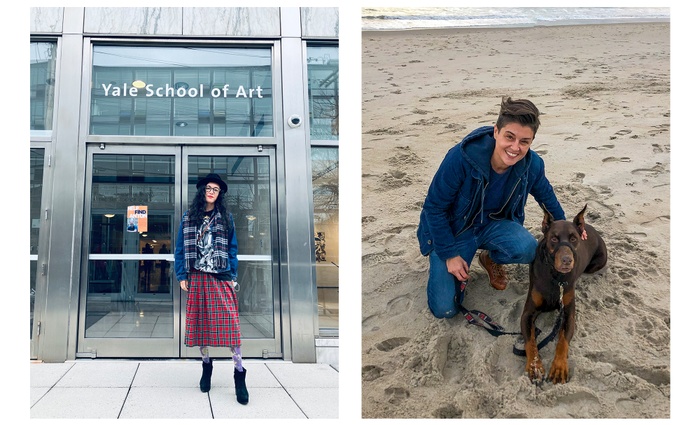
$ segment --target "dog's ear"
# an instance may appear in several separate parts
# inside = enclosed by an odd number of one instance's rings
[[[579,233],[579,234],[583,235],[585,228],[584,214],[587,208],[587,204],[585,204],[583,208],[575,217],[573,221]]]
[[[552,222],[554,221],[554,219],[552,215],[546,208],[542,207],[544,214],[541,231],[542,230],[543,234],[546,234],[548,231]]]

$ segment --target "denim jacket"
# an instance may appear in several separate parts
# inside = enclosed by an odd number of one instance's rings
[[[473,226],[485,222],[483,204],[491,166],[490,161],[495,145],[493,134],[494,126],[484,126],[475,130],[465,137],[462,142],[449,150],[435,175],[429,188],[420,217],[417,235],[422,255],[428,255],[434,248],[440,260],[446,260],[458,255],[455,242],[458,235]],[[536,201],[550,212],[556,221],[565,218],[564,212],[545,174],[544,162],[538,154],[529,149],[525,157],[512,166],[512,171],[506,183],[507,198],[500,210],[489,215],[490,220],[510,220],[524,224],[524,210],[528,194],[532,194]]]
[[[229,259],[227,268],[223,270],[219,270],[215,275],[222,280],[237,280],[238,264],[238,245],[232,213],[229,213],[229,222],[231,226],[228,237],[228,249]],[[188,276],[189,270],[186,270],[186,266],[184,250],[184,239],[183,224],[186,213],[182,216],[176,240],[176,246],[174,256],[175,275],[178,281],[187,280]]]

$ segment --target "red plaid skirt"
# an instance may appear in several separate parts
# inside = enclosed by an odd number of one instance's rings
[[[217,279],[210,274],[192,270],[189,275],[189,284],[186,309],[186,322],[185,345],[189,347],[197,346],[228,347],[239,346],[241,339],[237,297],[230,282]]]

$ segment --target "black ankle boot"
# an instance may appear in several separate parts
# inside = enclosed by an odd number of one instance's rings
[[[201,392],[209,392],[211,385],[211,379],[213,367],[213,361],[211,358],[209,362],[210,363],[202,362],[202,376],[199,384]]]
[[[239,372],[238,369],[234,369],[234,381],[237,401],[241,404],[247,404],[249,399],[249,395],[246,387],[245,380],[247,371],[244,367],[242,372]]]

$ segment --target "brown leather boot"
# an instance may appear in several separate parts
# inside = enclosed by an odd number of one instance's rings
[[[489,256],[488,251],[484,250],[479,254],[478,259],[480,265],[488,274],[491,286],[497,290],[502,290],[506,289],[507,283],[507,277],[505,269],[502,265],[494,263]]]

